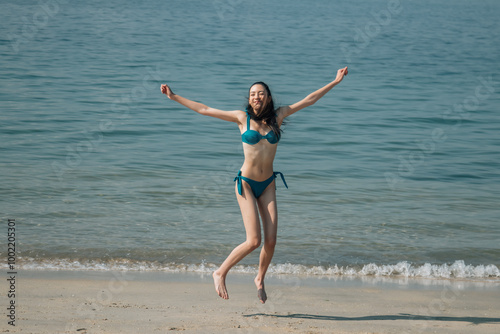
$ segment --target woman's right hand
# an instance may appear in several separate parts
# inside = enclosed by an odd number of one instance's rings
[[[175,94],[172,91],[168,85],[164,84],[161,85],[161,90],[162,94],[166,94],[169,99],[172,99]]]

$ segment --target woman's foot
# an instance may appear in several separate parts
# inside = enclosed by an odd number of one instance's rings
[[[229,299],[229,298],[225,284],[225,277],[224,277],[216,272],[218,271],[216,271],[213,273],[213,277],[216,291],[221,298],[225,299]]]
[[[262,280],[256,277],[254,280],[255,283],[258,291],[258,297],[262,304],[263,304],[266,302],[267,298],[266,292],[265,291],[264,284]]]

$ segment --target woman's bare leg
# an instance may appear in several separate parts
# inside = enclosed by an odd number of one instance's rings
[[[264,232],[264,246],[263,246],[260,254],[259,269],[258,273],[254,281],[257,287],[258,293],[258,297],[262,303],[266,303],[267,297],[264,285],[264,278],[273,256],[277,238],[277,232],[278,218],[275,186],[275,182],[272,182],[257,201],[262,221]]]
[[[246,241],[235,248],[233,250],[222,264],[213,274],[215,288],[219,296],[225,299],[229,298],[225,283],[225,279],[229,270],[246,256],[260,246],[261,240],[261,233],[258,209],[253,194],[249,185],[245,181],[242,184],[242,195],[239,195],[236,189],[236,194],[242,215],[246,233]]]

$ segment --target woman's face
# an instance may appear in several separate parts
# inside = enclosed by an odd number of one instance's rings
[[[257,85],[253,85],[250,89],[249,96],[249,103],[250,105],[253,109],[256,114],[259,114],[265,107],[269,102],[271,97],[268,94],[266,89],[263,85],[259,84],[255,84]]]

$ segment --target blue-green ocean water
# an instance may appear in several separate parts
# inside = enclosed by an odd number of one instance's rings
[[[500,279],[500,94],[500,1],[405,0],[279,1],[88,1],[44,0],[0,2],[0,219],[6,236],[8,219],[16,219],[16,240],[20,266],[29,269],[112,269],[204,271],[218,265],[245,236],[232,181],[243,161],[241,137],[235,124],[202,116],[173,103],[160,93],[160,83],[168,83],[176,93],[222,110],[243,108],[250,84],[261,79],[269,84],[278,105],[292,104],[332,80],[339,67],[349,66],[349,76],[318,103],[288,118],[274,167],[285,174],[289,190],[278,181],[279,235],[271,272],[334,275],[394,275]],[[243,260],[235,270],[253,271],[259,258],[258,251]]]

